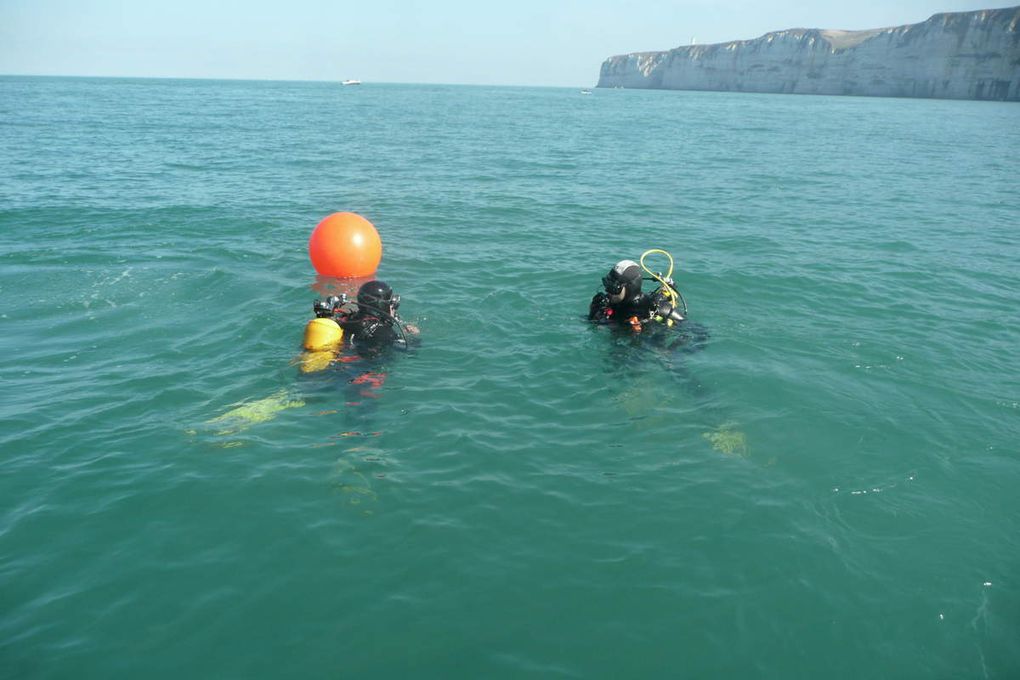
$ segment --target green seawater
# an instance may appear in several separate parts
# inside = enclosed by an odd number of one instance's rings
[[[0,84],[0,672],[3,678],[518,678],[1020,678],[1020,266],[1020,106],[1002,103],[677,92],[394,85],[3,77]],[[422,327],[422,343],[411,351],[302,376],[294,362],[313,299],[338,284],[317,278],[307,258],[307,239],[318,220],[340,209],[362,213],[378,227],[386,247],[379,274],[402,295],[401,314]],[[692,319],[711,334],[703,349],[618,335],[584,322],[588,303],[610,265],[653,247],[671,251]]]

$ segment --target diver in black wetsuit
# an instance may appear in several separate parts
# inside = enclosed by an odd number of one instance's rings
[[[623,260],[617,263],[602,280],[604,288],[593,297],[589,309],[588,320],[596,324],[614,326],[635,338],[645,330],[643,344],[665,350],[669,353],[678,352],[690,354],[705,348],[710,337],[708,329],[700,323],[688,319],[686,302],[671,277],[673,267],[672,258],[664,251],[647,251],[666,254],[670,261],[669,271],[665,274],[653,274],[652,280],[659,282],[659,287],[647,294],[642,292],[642,266],[630,260]]]
[[[343,338],[346,344],[357,350],[361,354],[376,354],[389,347],[407,347],[409,337],[416,337],[420,331],[415,325],[404,323],[397,314],[401,296],[394,294],[390,286],[382,281],[374,280],[361,285],[354,302],[348,300],[346,295],[329,297],[324,300],[317,300],[313,307],[316,317],[331,319],[343,329]]]
[[[376,354],[389,347],[407,347],[409,336],[418,336],[418,328],[412,324],[406,324],[397,316],[397,310],[400,304],[400,296],[394,294],[390,285],[378,280],[373,280],[362,285],[358,291],[355,305],[344,304],[330,308],[330,315],[344,331],[344,339],[360,354]]]
[[[685,307],[677,308],[682,299],[672,280],[668,278],[661,279],[663,285],[649,295],[641,291],[642,284],[641,267],[635,261],[623,260],[616,264],[602,280],[605,291],[597,293],[592,299],[588,315],[588,320],[601,324],[613,324],[628,327],[635,332],[641,332],[648,323],[657,322],[671,326],[684,320]]]

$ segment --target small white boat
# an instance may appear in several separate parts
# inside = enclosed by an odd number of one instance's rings
[[[345,86],[352,85],[358,85],[362,84],[360,80],[353,79],[349,79],[348,80],[344,80],[341,84]]]
[[[581,89],[580,92],[583,95],[590,95],[592,94],[592,90],[590,89]]]

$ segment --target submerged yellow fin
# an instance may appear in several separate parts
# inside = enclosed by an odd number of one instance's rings
[[[703,437],[710,443],[715,450],[727,455],[736,455],[742,457],[746,457],[748,453],[746,434],[742,431],[734,429],[734,424],[730,423],[725,423],[711,432],[707,432],[703,433]]]
[[[306,403],[302,400],[292,398],[286,389],[282,389],[268,397],[255,401],[244,403],[219,416],[205,422],[210,425],[221,424],[226,425],[225,429],[216,433],[223,435],[232,433],[254,424],[272,420],[280,412],[287,409],[303,407]]]

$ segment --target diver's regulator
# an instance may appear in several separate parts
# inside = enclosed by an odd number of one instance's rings
[[[313,312],[317,318],[332,318],[349,300],[348,295],[345,293],[338,296],[336,295],[330,296],[323,300],[316,300],[313,304]]]

